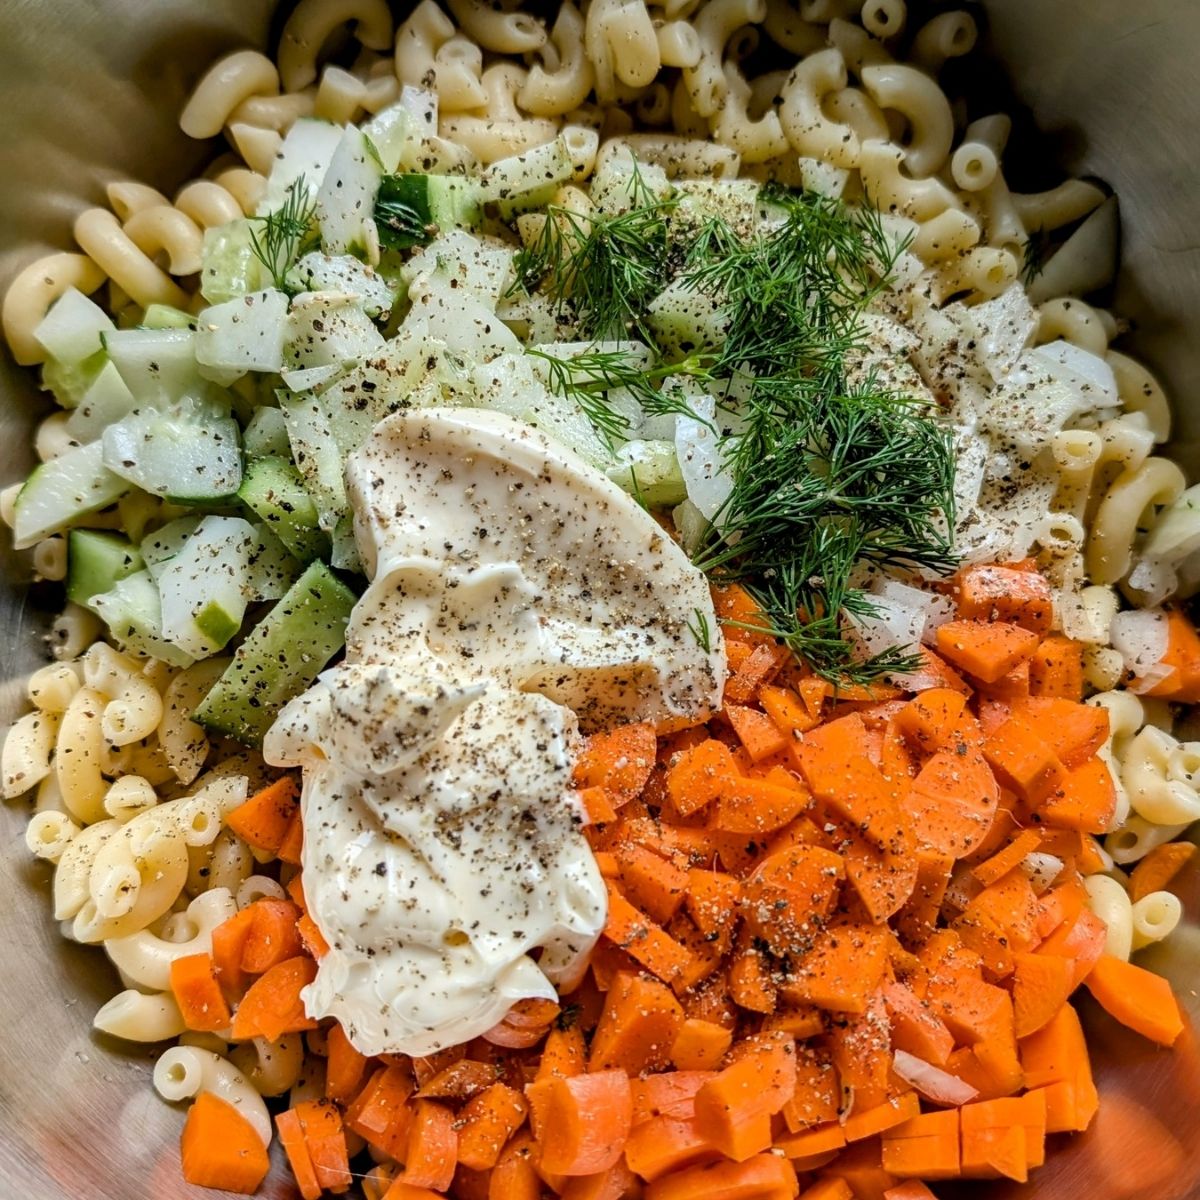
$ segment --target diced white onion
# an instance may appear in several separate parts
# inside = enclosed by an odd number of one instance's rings
[[[1144,679],[1161,664],[1168,647],[1168,624],[1166,615],[1162,610],[1138,609],[1119,612],[1113,617],[1110,629],[1110,643],[1121,655],[1126,669],[1139,679]]]
[[[925,1097],[939,1104],[958,1106],[972,1101],[978,1096],[978,1090],[959,1078],[902,1050],[895,1050],[893,1058],[893,1070],[895,1074],[913,1087]]]
[[[1026,856],[1022,864],[1024,870],[1035,892],[1040,895],[1048,889],[1064,868],[1063,860],[1053,855],[1041,852],[1035,852]]]

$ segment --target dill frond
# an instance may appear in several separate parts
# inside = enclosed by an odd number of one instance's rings
[[[310,198],[306,177],[302,174],[288,187],[285,200],[280,208],[264,217],[251,218],[250,242],[252,251],[267,271],[276,287],[284,291],[295,291],[286,277],[302,255],[319,244],[319,236],[313,228],[316,214],[316,203]]]
[[[688,622],[688,628],[700,648],[707,654],[711,653],[712,647],[712,632],[707,616],[698,607],[694,612],[694,621]]]

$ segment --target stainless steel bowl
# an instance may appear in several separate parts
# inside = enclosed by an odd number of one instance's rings
[[[991,0],[991,49],[1044,136],[1023,164],[1031,178],[1052,179],[1060,168],[1105,178],[1120,194],[1126,254],[1116,307],[1136,326],[1126,343],[1160,370],[1178,406],[1176,452],[1194,471],[1200,458],[1200,184],[1200,92],[1194,85],[1194,62],[1200,54],[1200,9],[1193,0]],[[187,90],[214,55],[234,46],[267,44],[272,4],[262,0],[7,0],[0,4],[0,289],[36,253],[68,245],[71,218],[83,205],[101,201],[104,182],[129,176],[171,189],[203,156],[179,134],[174,120]],[[27,808],[13,803],[1,816],[0,921],[0,1200],[161,1200],[214,1194],[185,1186],[178,1173],[178,1118],[152,1093],[152,1055],[92,1033],[90,1016],[119,986],[102,953],[62,941],[49,913],[49,869],[30,861],[21,836]],[[1025,1195],[1100,1200],[1181,1200],[1200,1196],[1200,1054],[1190,1030],[1172,1054],[1127,1035],[1085,1001],[1106,1103],[1088,1135],[1061,1141]],[[0,538],[4,577],[0,614],[6,658],[0,690],[0,716],[9,721],[22,706],[21,680],[40,660],[51,595],[29,585],[29,565]],[[19,478],[31,467],[30,432],[40,406],[30,375],[0,357],[2,484]],[[1190,923],[1156,956],[1194,1018],[1200,1021],[1200,871],[1184,880]],[[272,1200],[296,1194],[281,1172],[261,1193]]]

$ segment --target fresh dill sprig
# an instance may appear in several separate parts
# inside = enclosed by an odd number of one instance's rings
[[[1050,236],[1041,228],[1031,231],[1024,248],[1021,276],[1023,284],[1028,288],[1045,269],[1051,243]]]
[[[712,631],[706,614],[697,607],[694,611],[694,620],[687,623],[689,630],[704,653],[709,654],[712,650]]]
[[[620,389],[626,390],[646,415],[671,413],[694,415],[685,395],[678,390],[659,386],[666,380],[675,376],[705,380],[710,378],[707,362],[711,356],[696,354],[675,363],[658,362],[651,365],[632,348],[593,348],[571,356],[558,356],[531,346],[525,352],[541,362],[551,391],[576,401],[600,434],[610,440],[628,437],[630,424],[628,415],[613,405],[608,393]]]
[[[320,237],[313,229],[316,212],[316,202],[310,197],[306,177],[302,174],[288,187],[284,202],[277,210],[261,218],[251,218],[250,244],[253,252],[267,271],[276,287],[284,291],[296,290],[289,284],[287,277],[299,258],[318,243]]]
[[[952,539],[954,462],[948,433],[926,408],[854,369],[856,351],[863,347],[862,315],[886,284],[903,245],[893,245],[874,211],[853,212],[834,200],[778,193],[771,198],[785,210],[781,225],[761,237],[743,243],[723,222],[710,222],[696,243],[685,276],[689,285],[722,298],[728,315],[728,335],[711,372],[738,379],[741,396],[734,433],[723,441],[724,467],[732,481],[730,493],[693,558],[713,579],[743,583],[766,615],[764,628],[822,675],[835,681],[864,682],[911,665],[912,659],[899,649],[864,660],[847,624],[855,617],[873,614],[872,600],[853,580],[864,565],[949,571],[954,562]]]
[[[670,251],[668,216],[676,201],[656,197],[640,174],[635,162],[629,185],[630,208],[620,214],[581,214],[558,204],[546,206],[544,223],[536,238],[519,252],[514,263],[515,279],[508,296],[544,287],[561,311],[572,308],[585,336],[593,340],[621,339],[636,331],[647,343],[653,340],[644,322],[647,306],[666,284],[668,255]]]

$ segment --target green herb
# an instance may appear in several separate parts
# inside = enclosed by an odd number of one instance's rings
[[[949,570],[954,562],[952,541],[954,464],[949,433],[925,407],[868,379],[853,379],[853,355],[864,343],[858,319],[882,289],[902,247],[890,245],[876,213],[855,213],[822,197],[774,196],[787,215],[778,230],[744,243],[719,222],[710,224],[694,247],[687,277],[692,286],[718,294],[727,302],[731,329],[714,370],[739,384],[739,430],[722,444],[732,489],[695,556],[698,566],[716,579],[744,584],[767,615],[765,628],[828,679],[863,682],[912,665],[911,657],[898,649],[863,661],[846,621],[875,612],[871,599],[854,581],[863,565]]]
[[[644,511],[649,512],[650,506],[642,491],[640,481],[637,476],[635,465],[631,464],[629,469],[630,481],[630,493],[634,500]]]
[[[710,378],[706,356],[697,354],[679,362],[650,364],[632,348],[590,349],[571,356],[558,356],[536,348],[527,348],[526,353],[543,364],[548,386],[558,394],[576,401],[600,434],[608,440],[626,438],[629,432],[629,417],[614,406],[607,395],[611,390],[626,389],[647,415],[670,413],[694,415],[685,395],[678,390],[659,386],[668,378],[687,377],[705,380]]]
[[[631,208],[618,215],[581,214],[556,204],[545,207],[546,220],[534,241],[519,252],[514,265],[516,279],[508,295],[544,287],[562,311],[572,308],[586,337],[596,340],[621,339],[635,331],[647,342],[653,341],[643,321],[647,305],[666,286],[669,245],[667,216],[676,203],[674,199],[657,199],[647,186],[635,164],[630,184]]]
[[[712,651],[711,628],[706,614],[698,608],[694,610],[695,622],[688,622],[688,629],[693,635],[700,648],[708,655]]]
[[[1045,230],[1039,228],[1031,231],[1024,248],[1021,278],[1026,287],[1044,272],[1051,245],[1051,239]]]
[[[288,292],[296,290],[287,280],[288,274],[302,255],[319,244],[319,236],[313,229],[316,212],[316,202],[310,198],[306,179],[303,173],[288,187],[285,200],[279,209],[264,217],[251,219],[252,223],[250,237],[251,249],[266,269],[276,287]],[[261,229],[254,227],[257,222]]]
[[[405,197],[410,194],[409,176],[385,175],[381,181],[373,214],[381,244],[390,249],[403,250],[428,243],[440,233],[437,225],[425,221],[417,210]]]

